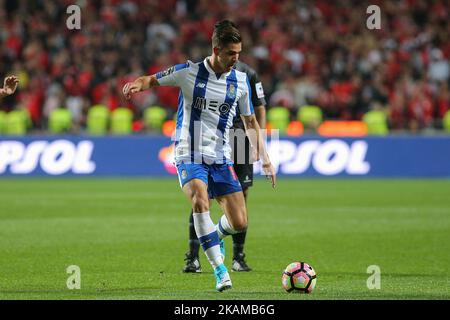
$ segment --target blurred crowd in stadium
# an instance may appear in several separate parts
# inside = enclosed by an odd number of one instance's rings
[[[182,63],[189,59],[196,62],[211,53],[210,40],[215,21],[226,18],[231,19],[239,26],[244,38],[242,60],[257,70],[263,83],[269,108],[279,106],[289,110],[290,120],[295,120],[299,109],[306,105],[319,106],[324,119],[359,120],[370,110],[380,110],[386,113],[390,130],[420,132],[425,129],[441,130],[443,117],[450,108],[450,53],[449,0],[335,1],[230,0],[226,1],[190,0],[134,0],[32,1],[0,0],[0,77],[15,73],[20,79],[19,91],[13,96],[3,99],[0,108],[5,113],[15,109],[27,109],[31,117],[31,131],[47,130],[49,116],[55,108],[67,108],[70,112],[73,132],[82,132],[86,126],[88,111],[94,105],[103,104],[111,111],[121,106],[132,110],[133,131],[142,131],[145,127],[143,119],[144,111],[148,106],[159,105],[168,111],[166,118],[171,119],[177,108],[178,88],[159,88],[135,96],[130,104],[120,95],[123,84],[141,74],[151,74],[177,63]],[[66,27],[67,7],[74,2],[81,7],[81,30],[70,30]],[[369,30],[366,26],[366,9],[372,3],[381,7],[381,30]]]

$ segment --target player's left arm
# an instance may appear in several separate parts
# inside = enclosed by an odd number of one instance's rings
[[[14,76],[9,76],[5,78],[3,88],[0,88],[0,98],[13,94],[16,91],[19,81],[17,77],[17,76],[12,75]]]
[[[255,113],[256,119],[261,129],[265,129],[266,127],[266,110],[265,105],[260,105],[256,107],[255,108]]]
[[[256,118],[255,114],[251,114],[242,117],[244,121],[246,132],[251,144],[256,150],[257,160],[262,160],[262,168],[266,176],[271,179],[272,183],[272,187],[275,187],[276,181],[276,173],[266,149],[263,137],[261,131],[261,129]]]
[[[269,156],[266,150],[264,140],[260,128],[254,112],[252,95],[252,91],[248,76],[246,76],[246,85],[244,90],[238,102],[240,113],[242,117],[246,130],[247,135],[253,148],[257,149],[256,150],[256,160],[262,160],[262,168],[264,173],[267,177],[271,179],[272,183],[272,187],[274,187],[276,182],[276,175],[275,170],[272,164]]]
[[[243,95],[240,100],[239,106],[242,120],[243,120],[247,135],[254,151],[254,158],[257,160],[262,160],[263,171],[272,181],[272,186],[275,187],[276,178],[276,174],[266,150],[264,140],[261,132],[261,128],[266,128],[266,117],[265,106],[266,104],[264,92],[262,84],[258,77],[257,73],[252,70],[251,72],[247,72],[247,85]],[[253,106],[258,106],[254,109],[253,111]]]

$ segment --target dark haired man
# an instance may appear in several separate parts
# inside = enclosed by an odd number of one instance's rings
[[[229,131],[238,108],[245,124],[252,144],[256,150],[257,157],[261,157],[263,172],[272,180],[272,186],[275,186],[276,174],[265,148],[258,123],[254,114],[249,81],[246,73],[234,69],[242,48],[240,32],[234,25],[226,22],[220,22],[216,24],[212,39],[212,54],[201,62],[180,64],[153,75],[140,77],[124,86],[123,93],[128,100],[132,94],[160,85],[180,87],[180,91],[175,143],[175,158],[180,186],[192,205],[194,226],[201,245],[213,269],[216,280],[216,289],[221,292],[232,287],[230,275],[223,262],[222,240],[225,236],[245,231],[247,227],[247,215],[245,201],[241,186],[234,171],[229,140]],[[224,213],[216,226],[211,219],[209,210],[211,198],[215,198]]]
[[[249,189],[253,184],[253,164],[250,160],[249,144],[248,137],[243,140],[238,138],[231,142],[234,149],[234,169],[237,175],[243,190],[245,201],[247,203]],[[265,129],[266,118],[265,109],[266,104],[263,87],[255,70],[241,61],[237,61],[234,67],[235,69],[246,73],[250,83],[251,95],[257,121],[261,129]],[[193,211],[191,211],[189,222],[189,250],[186,254],[184,259],[186,262],[182,272],[189,273],[198,273],[202,272],[199,257],[199,250],[200,244],[195,231],[193,216]],[[252,270],[248,265],[245,259],[244,247],[246,238],[247,231],[243,231],[232,235],[233,243],[233,249],[232,270],[238,272],[247,272]],[[233,130],[246,130],[241,116],[237,115],[233,123]],[[238,160],[238,152],[243,156]]]

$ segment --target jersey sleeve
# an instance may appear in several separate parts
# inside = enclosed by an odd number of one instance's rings
[[[252,100],[253,105],[256,106],[264,106],[267,104],[265,98],[264,90],[261,82],[258,77],[257,73],[256,72],[251,75],[249,80],[251,88]]]
[[[184,79],[183,78],[188,70],[190,63],[188,62],[184,64],[178,64],[171,67],[163,71],[156,73],[156,78],[160,86],[180,86],[180,79]]]
[[[254,109],[252,101],[252,92],[250,83],[248,78],[246,74],[243,93],[238,101],[239,109],[241,115],[245,116],[249,116],[253,114],[254,114]]]

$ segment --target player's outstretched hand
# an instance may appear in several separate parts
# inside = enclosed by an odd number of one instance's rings
[[[135,81],[126,83],[123,88],[123,93],[126,99],[128,100],[131,98],[131,94],[136,93],[142,91],[143,84],[142,81],[137,80]]]
[[[19,80],[16,75],[15,77],[13,74],[13,76],[9,76],[5,78],[4,83],[3,89],[1,89],[3,94],[6,96],[6,95],[10,95],[14,93],[16,91],[19,81]]]
[[[262,165],[262,169],[267,179],[271,180],[272,184],[272,188],[274,188],[276,184],[276,173],[274,168],[272,164],[270,162]]]

